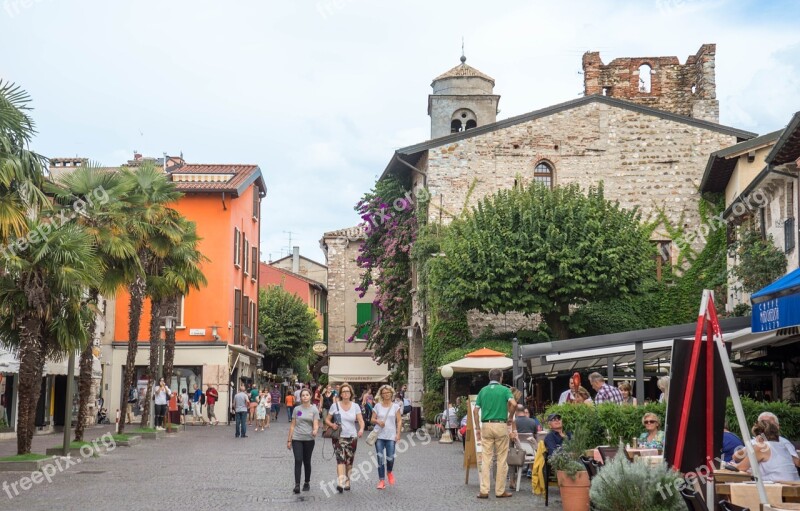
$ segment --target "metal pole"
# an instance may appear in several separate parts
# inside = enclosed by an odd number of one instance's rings
[[[64,419],[63,442],[63,455],[68,457],[70,444],[72,413],[74,378],[74,370],[75,354],[74,350],[70,350],[68,362],[68,370],[66,392]]]
[[[643,343],[640,341],[635,343],[635,361],[636,383],[636,395],[638,404],[644,404],[644,397],[645,393],[644,386],[644,370],[643,347]]]
[[[607,359],[607,372],[608,384],[612,386],[614,386],[614,360],[613,356],[609,356]]]

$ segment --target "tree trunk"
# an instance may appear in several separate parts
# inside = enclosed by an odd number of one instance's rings
[[[569,338],[568,317],[569,319],[569,304],[558,304],[558,310],[556,310],[543,314],[546,323],[550,329],[554,337],[558,340],[564,340]]]
[[[174,359],[176,340],[176,329],[174,328],[165,332],[165,346],[163,371],[165,380],[168,384],[172,378],[174,367]],[[165,310],[164,315],[175,317],[177,316],[180,297],[181,296],[177,295],[166,300],[163,306]],[[180,389],[171,389],[175,392],[180,392]]]
[[[19,337],[20,341],[19,354],[19,374],[17,433],[17,454],[27,454],[31,452],[31,445],[34,432],[36,409],[41,394],[41,382],[44,365],[44,351],[41,336],[43,324],[39,319],[23,312],[25,317],[19,326]]]
[[[151,310],[149,336],[149,366],[148,370],[149,374],[146,395],[148,399],[142,413],[141,428],[149,427],[150,413],[150,398],[157,375],[158,349],[159,344],[161,317],[163,305],[161,301],[151,300]]]
[[[90,336],[87,345],[81,353],[79,367],[80,367],[78,388],[79,392],[79,407],[75,432],[75,441],[82,441],[86,424],[89,417],[89,400],[91,395],[93,360],[93,340]],[[90,323],[92,333],[94,330],[95,320],[93,319]]]
[[[75,441],[83,441],[84,432],[86,424],[89,418],[89,401],[91,396],[92,382],[93,356],[93,343],[96,324],[96,315],[93,313],[91,319],[86,326],[88,335],[88,340],[87,345],[81,353],[79,367],[79,382],[78,386],[79,394],[79,407],[75,432]],[[90,291],[89,303],[96,305],[98,302],[99,293],[95,288]]]
[[[127,405],[128,391],[134,384],[135,376],[135,361],[138,345],[138,338],[146,283],[144,275],[138,275],[134,281],[129,287],[130,296],[129,315],[129,333],[128,350],[124,375],[124,381],[120,393],[120,409],[121,415],[119,425],[119,434],[124,433],[125,417],[125,410]]]

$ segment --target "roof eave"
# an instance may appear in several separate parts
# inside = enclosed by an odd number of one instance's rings
[[[800,110],[794,114],[794,115],[766,158],[765,163],[777,165],[787,162],[781,161],[777,162],[773,161],[779,156],[779,154],[783,149],[785,145],[792,137],[796,131],[800,130]]]

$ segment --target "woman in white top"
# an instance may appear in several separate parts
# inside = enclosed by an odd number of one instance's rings
[[[158,385],[154,390],[153,396],[155,408],[155,424],[157,430],[164,430],[163,423],[164,425],[164,417],[166,414],[167,406],[171,393],[170,389],[166,386],[164,378],[161,378]]]
[[[800,465],[800,459],[792,456],[786,446],[779,442],[779,430],[777,425],[769,421],[761,420],[753,427],[753,432],[757,437],[754,446],[756,458],[759,464],[762,479],[766,481],[800,481],[797,470]],[[750,468],[749,458],[745,457],[736,466],[743,471]],[[745,451],[743,449],[739,451],[743,455]],[[738,454],[734,454],[735,459]]]
[[[353,388],[347,383],[342,383],[339,389],[339,400],[332,406],[329,414],[325,420],[326,424],[335,430],[340,430],[340,438],[333,440],[334,453],[337,461],[337,475],[338,479],[337,490],[340,494],[344,490],[350,490],[350,475],[354,461],[354,457],[357,446],[357,439],[363,436],[365,426],[362,413],[359,405],[353,402]]]
[[[270,428],[271,414],[272,402],[272,398],[270,393],[267,388],[261,399],[265,401],[264,402],[266,411],[267,412],[263,423],[268,430]],[[262,432],[264,426],[262,424]]]
[[[393,401],[394,389],[388,385],[382,385],[378,392],[379,401],[375,406],[371,421],[379,432],[376,444],[379,480],[377,489],[381,490],[385,489],[385,478],[391,486],[395,484],[393,472],[396,442],[399,441],[402,424],[402,407]]]

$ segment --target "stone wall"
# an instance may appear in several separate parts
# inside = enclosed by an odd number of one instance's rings
[[[483,333],[487,327],[491,327],[494,333],[517,332],[521,330],[536,330],[541,322],[541,318],[539,314],[529,316],[516,312],[511,312],[504,314],[492,314],[482,313],[476,310],[470,310],[467,315],[467,319],[470,332],[473,337],[477,337]]]
[[[584,86],[586,95],[601,94],[630,101],[650,107],[678,114],[714,122],[719,121],[719,105],[716,99],[715,80],[715,44],[705,44],[682,65],[676,57],[651,57],[619,58],[606,65],[602,62],[599,52],[586,52],[583,57]],[[640,90],[640,75],[640,68],[643,64],[651,67],[651,86],[649,92]]]
[[[429,220],[447,222],[465,206],[468,188],[476,181],[468,206],[475,206],[480,199],[501,189],[511,188],[520,179],[525,186],[531,181],[534,167],[544,159],[554,166],[554,185],[577,183],[584,187],[603,181],[607,198],[619,201],[624,208],[640,207],[644,219],[652,218],[661,207],[674,225],[683,222],[686,227],[699,225],[698,203],[700,198],[698,188],[709,153],[736,143],[736,137],[596,101],[526,122],[431,149],[427,160],[427,185],[431,194]],[[653,238],[669,240],[666,230],[658,229]]]
[[[328,354],[360,352],[365,351],[366,345],[364,341],[356,340],[351,343],[346,340],[352,335],[356,321],[356,303],[372,303],[375,296],[374,285],[370,288],[363,298],[359,297],[355,288],[360,285],[363,270],[357,266],[356,261],[363,240],[345,236],[330,236],[326,235],[323,239],[323,243],[327,248],[327,257],[328,275],[327,279],[328,295]]]

